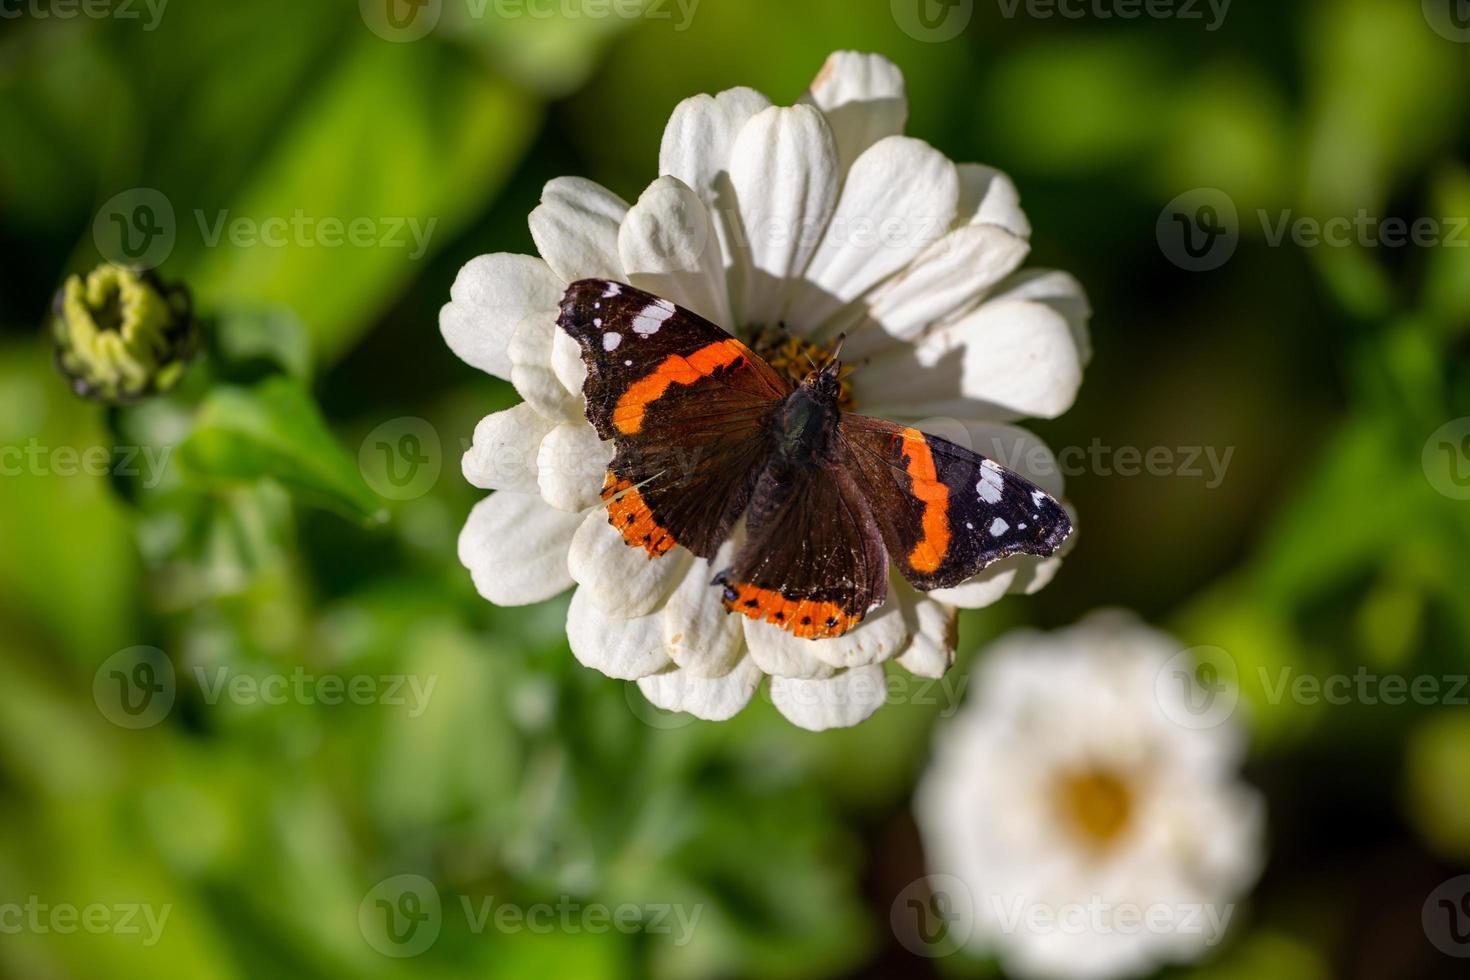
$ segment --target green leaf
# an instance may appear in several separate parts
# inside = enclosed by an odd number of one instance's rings
[[[520,91],[460,59],[445,58],[446,48],[433,43],[389,44],[362,30],[325,69],[320,84],[302,96],[300,106],[234,197],[179,210],[179,253],[193,257],[183,271],[203,304],[267,304],[293,308],[307,324],[325,360],[341,355],[424,266],[426,259],[467,225],[504,181],[531,138],[538,109]]]
[[[309,378],[312,366],[311,340],[304,324],[291,310],[278,308],[232,310],[221,317],[214,328],[214,344],[222,358],[236,364],[264,361],[273,363],[288,374],[301,379]]]
[[[380,502],[364,481],[351,457],[336,443],[309,394],[299,382],[279,376],[252,388],[220,387],[204,402],[194,431],[180,448],[183,462],[193,473],[208,479],[236,482],[274,479],[308,502],[326,506],[366,523],[378,523],[386,518]]]

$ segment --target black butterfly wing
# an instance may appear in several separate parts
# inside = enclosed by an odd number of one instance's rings
[[[726,608],[785,629],[802,638],[817,639],[839,636],[856,626],[887,595],[888,555],[868,503],[849,472],[840,466],[785,467],[777,462],[761,475],[747,518],[748,538],[732,566],[715,580],[724,588],[723,599]]]
[[[609,520],[629,543],[658,558],[678,543],[702,558],[713,556],[750,498],[751,487],[768,460],[770,419],[792,386],[746,346],[714,324],[663,299],[625,284],[604,280],[583,280],[570,285],[561,305],[559,326],[578,342],[589,374],[583,388],[587,417],[603,439],[613,441],[617,449],[602,494],[609,502]]]
[[[868,501],[893,561],[910,583],[924,591],[957,586],[997,560],[1016,554],[1051,556],[1072,532],[1071,520],[1062,505],[1045,491],[992,460],[936,436],[881,420],[845,414],[839,426],[845,449],[844,463]]]

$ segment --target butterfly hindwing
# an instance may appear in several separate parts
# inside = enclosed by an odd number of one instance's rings
[[[790,470],[777,464],[766,469],[755,488],[747,521],[748,538],[731,568],[717,578],[726,608],[790,631],[800,638],[817,639],[839,636],[856,626],[871,608],[885,600],[889,559],[869,506],[847,470],[838,466],[807,466]]]
[[[923,591],[956,586],[999,559],[1016,554],[1051,556],[1072,531],[1071,520],[1059,502],[1045,491],[990,459],[936,436],[881,420],[844,414],[839,426],[846,449],[845,461],[860,486],[879,525],[893,561],[909,582]]]
[[[609,502],[609,520],[628,542],[659,558],[678,543],[701,557],[712,557],[743,509],[768,456],[767,434],[770,417],[792,386],[738,340],[698,315],[629,285],[605,280],[584,280],[571,284],[562,302],[559,326],[578,342],[588,371],[584,389],[587,416],[602,437],[617,446],[602,494]]]

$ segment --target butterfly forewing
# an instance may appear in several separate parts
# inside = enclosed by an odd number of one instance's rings
[[[584,388],[587,416],[602,437],[618,447],[602,493],[609,502],[609,520],[630,545],[642,547],[657,558],[678,544],[703,557],[712,557],[750,498],[751,487],[768,460],[768,420],[792,386],[738,340],[703,318],[633,286],[604,280],[573,282],[562,302],[559,326],[579,343],[588,372]]]
[[[1052,555],[1072,531],[1070,518],[1060,503],[1047,492],[990,459],[936,436],[881,420],[845,414],[840,426],[847,450],[847,465],[854,471],[880,527],[894,563],[914,586],[925,591],[956,586],[999,559],[1015,554]]]

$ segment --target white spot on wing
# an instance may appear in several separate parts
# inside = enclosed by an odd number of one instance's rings
[[[992,537],[998,537],[1005,533],[1009,528],[1008,522],[997,516],[992,523],[989,530]]]
[[[602,340],[604,352],[613,352],[620,344],[623,338],[621,334],[613,332],[604,333]]]
[[[1033,504],[1038,506],[1044,502],[1047,498],[1047,495],[1042,491],[1036,490],[1031,493]]]
[[[621,292],[621,284],[615,283],[609,283],[607,288],[602,295],[602,298],[608,298],[618,296]]]
[[[998,504],[1003,497],[1004,479],[1003,474],[999,466],[990,460],[984,460],[981,465],[980,480],[976,485],[976,490],[980,498],[985,502],[991,504]]]
[[[656,300],[638,313],[633,322],[633,331],[643,336],[650,336],[658,332],[662,324],[674,315],[675,308],[665,300]]]

